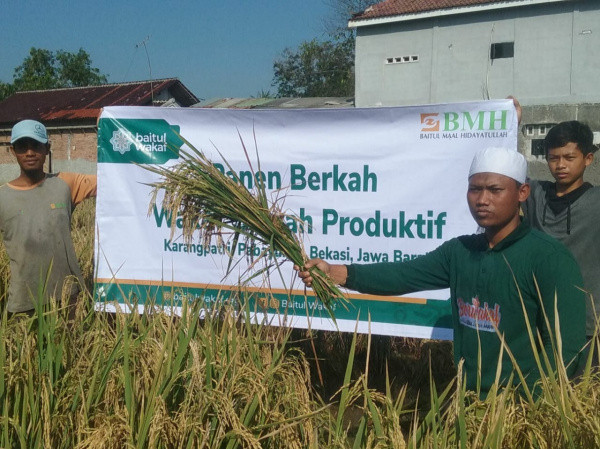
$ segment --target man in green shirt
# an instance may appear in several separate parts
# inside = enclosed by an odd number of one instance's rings
[[[35,120],[23,120],[13,127],[11,135],[11,148],[20,168],[20,176],[0,187],[0,228],[10,260],[11,277],[6,308],[9,313],[32,313],[38,300],[47,301],[51,295],[59,299],[66,296],[72,304],[75,299],[82,283],[82,277],[70,233],[71,210],[84,199],[96,195],[96,176],[68,173],[50,174],[44,173],[44,163],[50,149],[50,144],[45,126]]]
[[[557,240],[531,228],[519,218],[520,204],[529,196],[529,185],[525,182],[527,167],[523,156],[512,150],[500,148],[488,148],[476,154],[469,173],[467,199],[472,216],[484,232],[480,234],[468,235],[449,240],[433,251],[417,259],[399,263],[333,265],[319,259],[310,260],[299,273],[305,284],[311,285],[312,279],[307,269],[317,266],[339,284],[364,293],[383,295],[397,295],[424,290],[450,288],[454,336],[455,363],[462,359],[468,388],[475,391],[480,384],[480,394],[485,395],[494,384],[498,362],[501,367],[500,380],[503,385],[507,383],[514,368],[506,350],[512,353],[529,386],[540,378],[527,328],[532,330],[536,350],[544,350],[555,367],[553,343],[558,330],[562,341],[562,357],[570,375],[575,373],[585,339],[585,298],[580,288],[583,284],[578,266],[569,251]]]

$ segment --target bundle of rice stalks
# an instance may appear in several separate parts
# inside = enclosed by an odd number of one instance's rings
[[[149,210],[155,205],[158,193],[164,190],[163,208],[179,219],[172,219],[171,237],[173,237],[177,220],[181,222],[184,241],[191,242],[194,235],[198,235],[203,245],[208,246],[215,239],[222,244],[224,233],[232,240],[232,250],[230,254],[230,264],[240,237],[245,240],[248,249],[257,245],[266,248],[259,257],[273,262],[278,267],[276,255],[277,251],[301,268],[308,259],[298,236],[290,228],[285,220],[299,220],[283,211],[281,207],[283,198],[277,197],[274,201],[269,201],[264,183],[254,170],[244,143],[240,134],[240,141],[253,176],[257,181],[251,191],[245,187],[235,172],[220,152],[216,148],[232,176],[231,177],[221,172],[204,154],[183,138],[191,151],[180,150],[180,162],[173,167],[151,166],[146,168],[162,177],[161,181],[151,184],[154,190]],[[313,278],[312,287],[316,296],[322,303],[335,322],[332,306],[336,300],[347,301],[342,292],[321,270],[314,268],[310,270]],[[260,173],[260,161],[257,169]],[[272,264],[265,269],[273,268]]]

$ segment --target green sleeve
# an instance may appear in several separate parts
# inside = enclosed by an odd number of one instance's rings
[[[580,352],[586,341],[586,334],[585,321],[586,317],[585,294],[582,290],[583,282],[578,265],[570,254],[565,250],[559,250],[553,255],[540,262],[536,268],[535,278],[539,288],[543,307],[537,318],[537,327],[540,331],[543,347],[555,369],[554,350],[552,344],[553,339],[556,345],[556,330],[560,329],[560,339],[562,346],[562,356],[566,366],[568,374],[572,375],[577,369],[580,356]],[[544,311],[550,327],[547,327]],[[557,315],[559,323],[557,327],[556,320]]]
[[[399,295],[418,291],[448,288],[450,277],[450,254],[454,243],[452,239],[433,251],[410,261],[404,262],[391,262],[368,264],[356,264],[348,265],[348,275],[345,287],[364,293],[380,295]]]

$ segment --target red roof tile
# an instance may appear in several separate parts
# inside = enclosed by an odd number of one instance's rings
[[[52,126],[52,122],[56,123],[88,121],[97,119],[103,107],[119,105],[143,106],[152,104],[152,97],[167,89],[172,96],[183,106],[189,106],[199,101],[177,78],[157,80],[94,86],[36,91],[19,92],[0,102],[0,124],[11,125],[22,119],[37,119]]]
[[[352,20],[358,21],[361,20],[379,18],[399,15],[419,13],[460,7],[500,3],[507,1],[505,0],[386,0],[369,7],[364,11],[353,16]]]

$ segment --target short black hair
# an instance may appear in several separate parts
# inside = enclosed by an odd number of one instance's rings
[[[593,132],[587,124],[577,121],[564,121],[555,126],[549,131],[544,140],[544,150],[547,157],[549,150],[562,147],[571,142],[575,143],[584,156],[590,153],[594,153],[597,149],[593,143]]]

